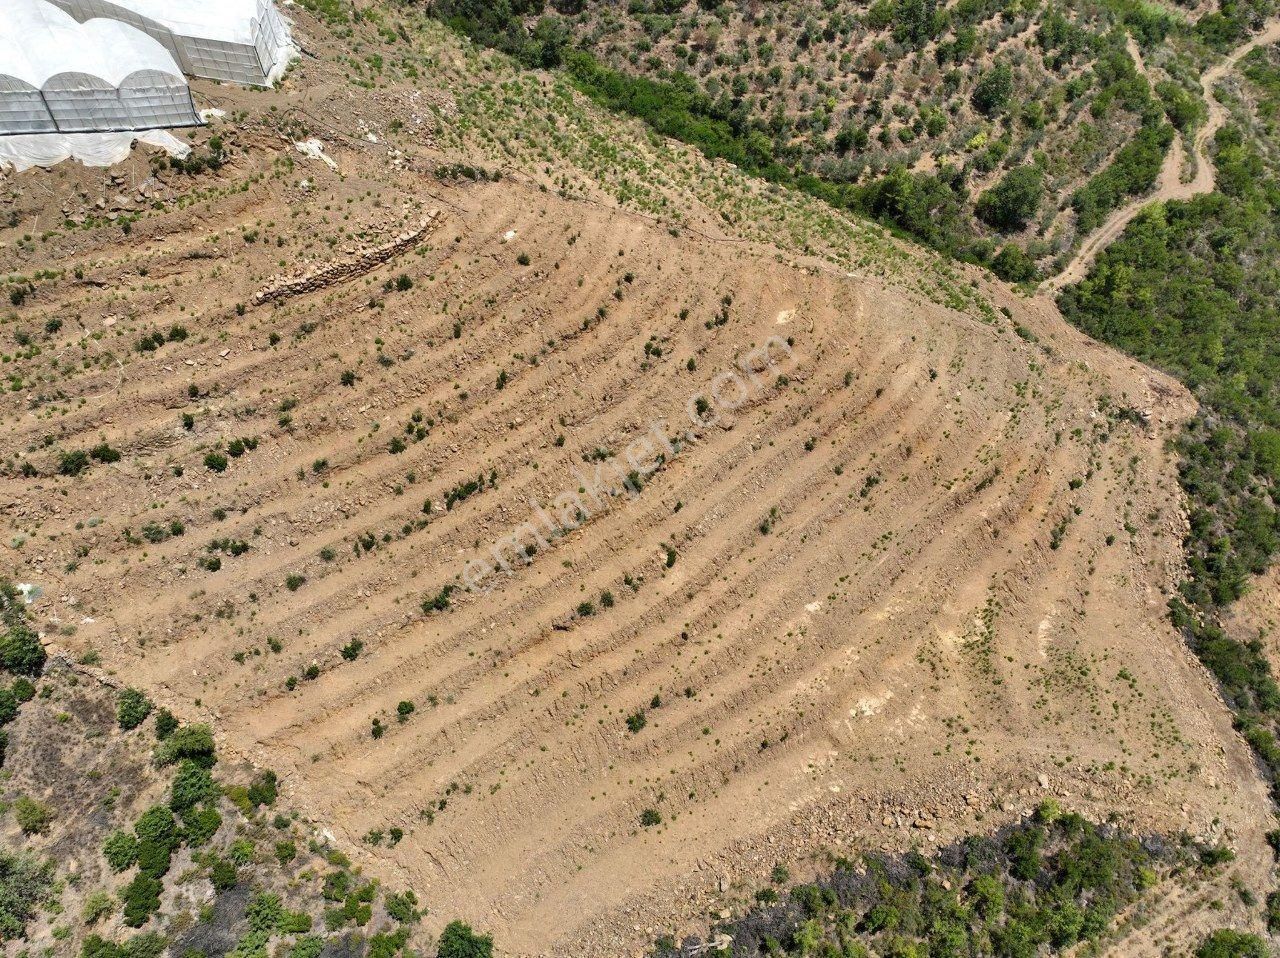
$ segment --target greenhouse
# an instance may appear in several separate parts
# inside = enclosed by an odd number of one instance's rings
[[[0,135],[126,131],[199,125],[200,121],[181,70],[169,52],[154,39],[121,22],[98,18],[82,24],[45,0],[4,0],[6,9],[0,27]]]
[[[83,23],[101,17],[126,24],[149,35],[165,47],[186,75],[251,85],[268,86],[277,79],[292,56],[293,46],[288,28],[270,0],[53,0],[49,0]]]

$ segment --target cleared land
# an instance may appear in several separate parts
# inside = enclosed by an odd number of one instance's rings
[[[904,288],[731,236],[719,241],[590,199],[560,199],[532,163],[493,183],[458,185],[438,168],[461,157],[421,143],[408,160],[380,142],[330,136],[307,116],[413,127],[412,86],[334,99],[334,66],[310,61],[278,92],[241,96],[235,122],[200,134],[226,137],[229,162],[192,178],[135,161],[116,175],[65,168],[5,184],[13,226],[0,233],[0,271],[41,277],[4,327],[18,386],[1,399],[6,567],[44,590],[34,609],[51,641],[116,673],[186,718],[211,720],[224,747],[280,772],[288,799],[351,849],[370,872],[416,888],[439,923],[459,915],[493,931],[506,954],[614,955],[742,904],[778,861],[802,870],[815,851],[922,845],[998,825],[1052,794],[1098,816],[1117,811],[1139,829],[1181,829],[1242,848],[1235,870],[1251,885],[1264,873],[1265,790],[1208,679],[1166,623],[1185,522],[1165,439],[1192,406],[1177,384],[1071,331],[1052,306],[973,280],[997,309],[949,308]],[[476,559],[562,493],[571,495],[656,428],[673,449],[635,496],[621,492],[477,596],[460,588],[424,611]],[[771,336],[792,341],[738,403],[721,387],[720,421],[693,429],[686,410]],[[271,108],[325,139],[338,170],[302,158],[275,125]],[[264,286],[325,266],[329,284],[254,305]],[[118,192],[156,203],[125,232],[102,213]],[[440,225],[408,249],[369,257],[435,210]],[[1169,920],[1151,947],[1188,939],[1190,923]],[[66,475],[64,454],[97,449],[77,475]],[[635,128],[590,118],[620,144]],[[78,216],[86,228],[22,240]],[[311,48],[333,43],[316,23]],[[846,255],[883,258],[871,244]]]

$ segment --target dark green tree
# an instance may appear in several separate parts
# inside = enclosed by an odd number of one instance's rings
[[[476,934],[466,923],[456,920],[447,924],[440,937],[437,952],[437,958],[492,958],[493,949],[491,936]]]
[[[976,214],[987,224],[1004,231],[1020,230],[1038,211],[1044,195],[1044,178],[1042,170],[1037,166],[1028,164],[1008,172],[995,186],[981,194],[976,205]]]

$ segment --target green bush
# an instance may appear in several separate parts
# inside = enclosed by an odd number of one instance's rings
[[[62,452],[59,457],[58,470],[60,474],[68,476],[77,476],[90,466],[90,458],[87,452],[82,450]]]
[[[278,778],[272,770],[266,770],[254,776],[249,785],[247,791],[247,798],[254,808],[274,805],[278,795]]]
[[[46,654],[37,634],[21,621],[9,622],[6,615],[7,630],[0,639],[0,666],[15,674],[34,677],[41,675],[46,659]],[[1,601],[10,601],[7,596]]]
[[[140,873],[158,879],[167,874],[170,868],[172,859],[172,850],[169,846],[147,839],[139,840],[137,854],[137,864]]]
[[[1014,243],[1007,243],[993,259],[990,265],[993,272],[1002,279],[1008,282],[1015,283],[1030,282],[1040,275],[1035,263],[1021,247]]]
[[[13,721],[17,718],[20,704],[18,699],[10,689],[0,688],[0,726],[6,725]]]
[[[89,450],[89,455],[94,459],[104,463],[114,463],[119,461],[122,457],[120,452],[103,441]]]
[[[238,865],[246,865],[252,863],[256,858],[256,846],[252,839],[246,836],[242,836],[233,840],[227,848],[227,856]]]
[[[283,915],[278,926],[279,932],[283,934],[302,934],[310,931],[313,924],[311,917],[304,912],[292,912],[286,911]]]
[[[160,958],[166,947],[165,937],[157,933],[145,933],[136,935],[121,945],[104,939],[94,933],[86,937],[82,947],[81,958]]]
[[[101,920],[114,914],[116,907],[116,899],[108,892],[104,890],[98,890],[87,895],[81,911],[82,919],[86,925],[93,925]]]
[[[135,729],[152,713],[152,702],[141,692],[132,688],[126,688],[119,692],[117,698],[117,719],[120,729],[127,731]]]
[[[160,908],[160,895],[162,891],[162,883],[156,878],[140,872],[121,892],[121,899],[123,903],[123,921],[127,926],[137,928],[145,924]]]
[[[179,727],[179,723],[176,717],[168,709],[162,708],[156,712],[155,725],[155,732],[158,740],[163,740],[167,738]]]
[[[13,807],[16,820],[23,833],[29,835],[47,833],[54,816],[53,811],[46,805],[27,796],[20,796],[14,803]]]
[[[137,862],[138,842],[136,836],[131,832],[118,830],[111,833],[104,842],[102,852],[111,870],[118,873],[130,868]]]
[[[980,195],[975,208],[976,215],[989,225],[1004,231],[1019,230],[1036,215],[1044,195],[1044,177],[1041,169],[1033,165],[1024,165],[1009,172],[994,186]]]
[[[1220,929],[1210,934],[1195,951],[1195,958],[1270,958],[1272,952],[1270,948],[1262,939],[1255,935],[1227,929]]]
[[[208,801],[217,795],[217,787],[208,769],[189,759],[183,759],[173,777],[169,806],[174,812],[180,814],[201,802]]]
[[[238,880],[238,871],[235,863],[223,858],[217,858],[210,864],[210,879],[216,891],[225,891],[235,886]]]
[[[183,838],[189,846],[198,847],[205,844],[216,834],[222,823],[221,815],[215,808],[208,806],[199,806],[185,810],[182,816],[183,826]]]
[[[0,942],[11,941],[21,938],[25,933],[27,924],[49,897],[53,887],[53,862],[41,862],[29,854],[15,854],[0,849]]]
[[[319,958],[324,947],[325,939],[317,935],[305,935],[298,939],[288,953],[287,958]]]
[[[216,762],[216,750],[211,729],[205,723],[180,727],[158,744],[153,753],[153,758],[156,764],[162,767],[186,759],[206,768],[211,768]]]
[[[273,932],[277,930],[282,922],[285,913],[281,899],[278,895],[270,893],[260,892],[251,899],[246,909],[246,918],[251,931],[265,932]]]
[[[167,807],[158,805],[150,808],[139,817],[135,824],[135,833],[140,845],[144,843],[151,843],[170,851],[178,847],[180,839],[178,827],[171,811]]]
[[[1005,63],[999,63],[983,74],[975,84],[971,98],[974,107],[983,114],[990,116],[1004,109],[1008,104],[1013,94],[1014,80],[1012,69]]]
[[[388,915],[395,920],[402,923],[410,923],[415,922],[419,919],[418,898],[411,889],[399,894],[388,894],[384,902]]]
[[[491,937],[479,935],[472,931],[470,926],[455,919],[446,926],[440,937],[437,949],[437,958],[492,958],[493,949]]]

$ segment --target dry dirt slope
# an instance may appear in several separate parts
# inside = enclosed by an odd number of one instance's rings
[[[1048,307],[985,290],[1010,315],[964,315],[879,283],[782,265],[767,249],[682,235],[599,204],[561,200],[518,178],[464,189],[332,147],[343,175],[316,163],[294,170],[288,143],[246,136],[231,167],[190,181],[167,172],[147,187],[177,201],[138,220],[127,237],[113,224],[21,244],[61,210],[144,182],[141,160],[110,184],[100,172],[31,173],[5,186],[18,225],[0,234],[0,272],[66,271],[39,283],[3,331],[32,337],[6,369],[23,380],[3,401],[5,569],[45,590],[34,609],[52,642],[89,654],[187,717],[212,720],[224,745],[280,771],[292,801],[358,851],[370,870],[417,886],[438,922],[459,915],[495,932],[505,954],[617,955],[672,927],[685,930],[747,896],[778,861],[800,867],[813,850],[916,845],[1000,822],[1054,791],[1075,807],[1260,848],[1264,792],[1209,683],[1164,622],[1164,591],[1176,574],[1181,525],[1175,479],[1161,443],[1189,402],[1170,382],[1080,338]],[[696,430],[634,496],[620,495],[481,596],[455,592],[445,610],[421,610],[494,542],[594,471],[656,428],[672,442],[689,428],[686,406],[769,337],[791,338],[790,352],[720,424]],[[303,262],[352,261],[344,246],[384,243],[438,207],[442,222],[412,250],[325,288],[255,306],[254,291]],[[60,453],[108,443],[122,457],[59,476]],[[220,474],[204,466],[206,452],[256,437]],[[140,353],[139,338],[177,323],[189,336]],[[367,832],[404,829],[396,847],[361,843]],[[483,488],[446,509],[446,492],[481,477]],[[1250,851],[1238,867],[1254,885],[1265,865]]]

